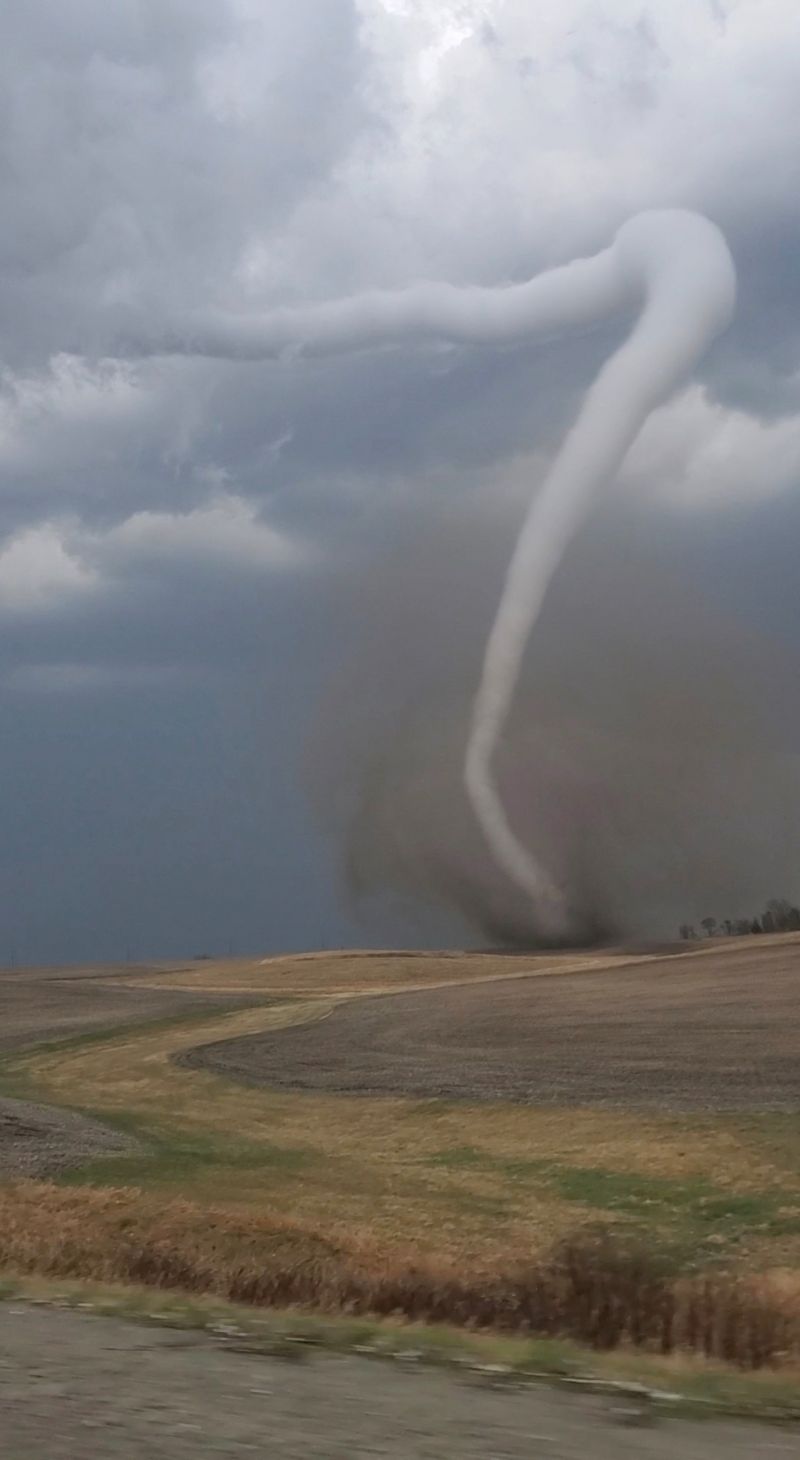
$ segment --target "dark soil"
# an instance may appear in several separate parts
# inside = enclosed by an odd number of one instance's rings
[[[362,1000],[340,1006],[324,1021],[206,1046],[183,1056],[182,1061],[245,1082],[285,1089],[362,1095],[698,1110],[794,1110],[800,1107],[800,943],[764,943],[754,937],[692,955],[585,973],[513,979]]]

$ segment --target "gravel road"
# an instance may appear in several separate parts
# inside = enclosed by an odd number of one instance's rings
[[[195,1460],[224,1456],[228,1460],[378,1460],[627,1460],[799,1460],[800,1433],[747,1424],[661,1420],[649,1427],[628,1426],[629,1404],[596,1395],[577,1395],[542,1387],[505,1390],[484,1387],[448,1373],[350,1357],[316,1355],[301,1363],[230,1351],[205,1334],[147,1328],[112,1319],[13,1303],[0,1306],[0,1453],[9,1460]]]

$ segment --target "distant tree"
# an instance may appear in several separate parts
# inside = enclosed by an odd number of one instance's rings
[[[701,920],[701,925],[706,931],[708,937],[712,937],[717,927],[717,920],[713,917],[706,917]]]
[[[741,918],[736,921],[735,928],[736,934],[740,936],[750,935],[753,931],[751,920],[747,918]]]
[[[772,898],[768,901],[765,922],[768,916],[770,923],[769,931],[788,931],[800,928],[800,911],[785,899]]]
[[[725,919],[723,925],[727,936],[732,936],[734,932],[734,927],[731,919]]]
[[[750,932],[753,934],[761,934],[764,930],[761,923],[757,917],[752,920],[750,927]]]

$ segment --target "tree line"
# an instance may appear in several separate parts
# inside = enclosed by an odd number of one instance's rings
[[[792,931],[800,931],[800,909],[785,899],[775,898],[769,900],[763,913],[753,917],[718,920],[711,916],[701,919],[699,926],[703,931],[699,934],[694,925],[685,923],[680,926],[680,938],[689,941],[703,937],[734,936]]]

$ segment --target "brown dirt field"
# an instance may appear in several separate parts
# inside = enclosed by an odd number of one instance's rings
[[[339,1006],[323,1021],[213,1044],[181,1055],[181,1061],[240,1081],[280,1089],[464,1100],[685,1110],[796,1110],[800,1104],[800,939],[763,940],[753,938],[681,957],[550,978],[516,979],[359,1000]]]

